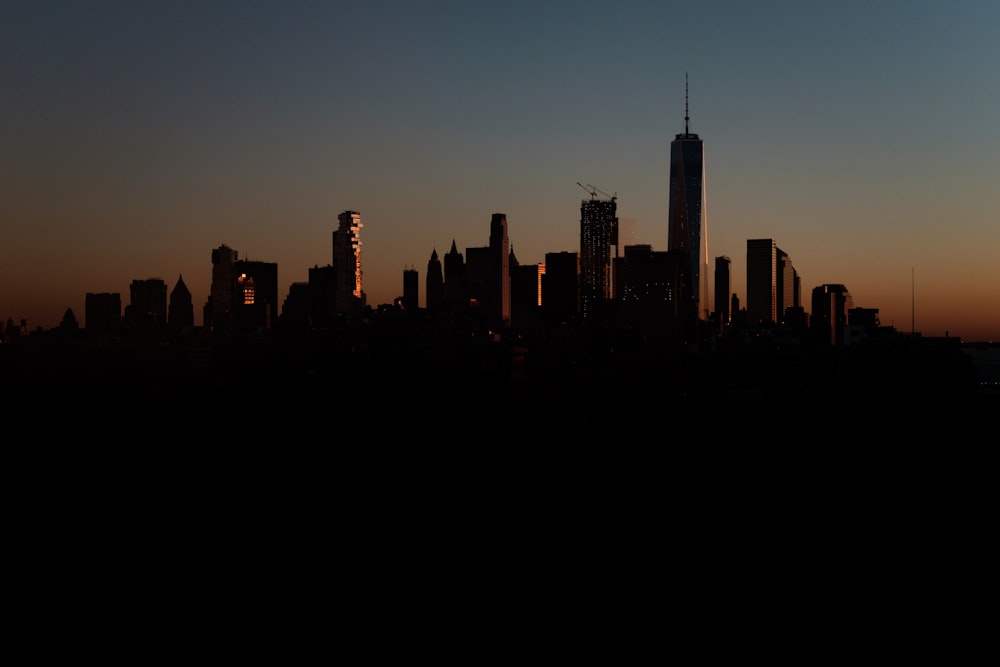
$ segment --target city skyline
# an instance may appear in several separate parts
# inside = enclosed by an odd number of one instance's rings
[[[0,34],[8,52],[0,114],[5,149],[0,156],[0,317],[50,329],[70,307],[82,324],[85,293],[127,292],[131,281],[157,277],[171,286],[182,276],[199,313],[209,294],[212,250],[226,244],[244,259],[277,263],[280,299],[315,266],[331,263],[330,236],[345,209],[361,213],[363,288],[372,307],[402,296],[404,269],[418,269],[421,305],[427,259],[456,243],[461,251],[488,244],[490,215],[505,213],[510,245],[521,264],[542,263],[547,252],[579,251],[580,181],[616,193],[622,246],[639,243],[666,250],[670,141],[685,129],[685,76],[690,86],[690,130],[704,141],[711,225],[707,256],[732,259],[732,288],[745,306],[746,240],[769,237],[789,253],[802,280],[802,297],[819,284],[844,284],[859,307],[877,308],[883,326],[973,340],[1000,340],[1000,187],[999,93],[995,85],[1000,7],[992,3],[894,2],[804,6],[800,3],[621,4],[537,3],[474,8],[463,4],[211,3],[11,2],[0,8]]]

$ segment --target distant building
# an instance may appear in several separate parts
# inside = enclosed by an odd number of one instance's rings
[[[769,328],[777,322],[776,305],[778,262],[778,250],[774,239],[747,239],[746,274],[747,326],[754,328]]]
[[[237,260],[233,267],[233,318],[238,331],[246,333],[272,328],[277,321],[278,311],[278,268],[277,263],[247,260]]]
[[[363,288],[363,280],[360,231],[363,226],[360,213],[356,211],[347,210],[338,215],[339,227],[333,233],[333,265],[335,272],[336,296],[335,300],[337,314],[352,316],[359,314],[365,305],[365,294]]]
[[[555,326],[572,325],[577,323],[579,311],[579,253],[564,251],[545,253],[545,272],[542,278],[542,319],[545,326]]]
[[[719,332],[729,329],[731,323],[730,297],[731,291],[731,259],[727,256],[717,256],[715,260],[714,293],[714,310]]]
[[[415,314],[419,312],[419,275],[417,270],[412,267],[403,271],[403,288],[402,303],[404,310],[410,313]]]
[[[174,333],[190,332],[194,327],[194,307],[191,293],[184,282],[180,274],[178,280],[171,292],[167,320],[169,329]]]
[[[233,298],[233,275],[235,262],[238,261],[238,252],[224,244],[211,251],[212,271],[212,278],[209,297],[203,310],[203,326],[208,330],[218,333],[222,333],[228,331],[232,316]]]
[[[583,324],[606,324],[608,320],[610,303],[613,298],[613,256],[617,256],[618,240],[618,224],[616,195],[605,199],[597,198],[595,188],[591,198],[582,200],[580,208],[580,319]]]
[[[816,342],[832,345],[845,345],[845,329],[848,324],[848,313],[854,308],[852,296],[843,284],[825,284],[812,289],[812,309],[810,321],[810,333]]]
[[[435,247],[428,262],[425,284],[425,307],[430,314],[437,314],[440,310],[445,300],[444,289],[444,279],[442,263],[438,256]]]

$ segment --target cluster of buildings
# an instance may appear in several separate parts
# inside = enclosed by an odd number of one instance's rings
[[[419,307],[420,278],[415,268],[402,271],[402,296],[373,310],[365,301],[361,253],[361,213],[343,210],[333,233],[331,264],[309,268],[308,282],[293,283],[281,302],[278,292],[278,264],[239,258],[239,253],[225,244],[211,251],[212,283],[202,314],[202,330],[218,337],[273,329],[320,330],[346,326],[377,313],[416,318],[438,325],[499,335],[554,327],[639,330],[671,343],[694,344],[735,331],[765,332],[779,327],[837,345],[850,341],[851,336],[878,327],[877,310],[855,308],[844,285],[822,285],[812,289],[810,317],[801,299],[801,280],[789,257],[771,238],[747,240],[745,308],[731,288],[732,261],[727,256],[714,257],[714,294],[709,295],[709,260],[706,210],[704,145],[698,134],[690,132],[686,99],[684,129],[670,144],[668,232],[666,250],[655,250],[649,245],[620,245],[616,197],[589,186],[590,197],[580,202],[579,250],[546,253],[543,264],[519,264],[510,242],[505,213],[492,213],[488,244],[459,251],[455,240],[442,256],[433,248],[424,280],[425,307]],[[193,299],[181,276],[170,291],[162,278],[135,280],[130,285],[130,302],[123,308],[119,293],[87,293],[84,329],[94,336],[108,338],[187,333],[196,330]]]

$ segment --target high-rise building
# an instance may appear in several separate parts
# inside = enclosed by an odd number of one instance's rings
[[[225,330],[230,322],[233,304],[233,267],[238,258],[238,252],[224,244],[212,250],[211,256],[212,266],[212,279],[209,298],[203,311],[203,324],[206,329],[218,331]]]
[[[360,213],[356,211],[346,210],[338,215],[339,227],[333,233],[333,266],[335,271],[336,289],[335,301],[337,314],[346,315],[356,315],[365,304],[365,296],[363,292],[360,231],[363,226]]]
[[[130,285],[130,303],[125,309],[125,324],[128,329],[136,331],[158,332],[166,327],[167,321],[167,285],[161,278],[134,279]]]
[[[442,263],[434,247],[430,260],[428,261],[425,291],[425,307],[429,313],[436,313],[441,307],[444,301],[444,281]]]
[[[844,345],[849,312],[854,308],[852,296],[843,284],[825,284],[812,289],[812,309],[809,328],[816,341],[832,345]]]
[[[238,260],[234,263],[232,280],[233,302],[233,320],[242,332],[269,329],[277,322],[278,310],[278,270],[277,263],[251,260]]]
[[[727,256],[717,256],[715,260],[714,293],[715,316],[719,326],[720,331],[727,329],[731,323],[730,305],[731,281],[731,259]]]
[[[608,302],[613,298],[613,277],[612,246],[617,257],[618,236],[617,197],[613,196],[603,199],[597,198],[596,187],[591,193],[591,198],[582,200],[580,210],[580,316],[583,323],[588,324],[599,320],[603,321]]]
[[[418,313],[419,309],[419,277],[418,272],[414,267],[404,268],[403,275],[403,286],[402,303],[404,310],[414,314]]]
[[[490,237],[490,267],[487,284],[489,305],[488,317],[492,326],[509,327],[511,318],[509,255],[510,248],[506,215],[502,213],[494,213],[491,218]]]
[[[747,325],[752,328],[770,327],[777,322],[776,313],[776,287],[778,267],[778,249],[773,239],[747,239],[746,277]]]
[[[458,250],[454,238],[449,253],[444,255],[444,296],[448,309],[452,312],[463,309],[467,306],[468,298],[467,269],[464,257]]]
[[[194,312],[192,296],[180,274],[178,280],[170,294],[167,323],[171,331],[176,332],[190,331],[194,326]]]
[[[542,277],[542,320],[548,326],[561,326],[574,323],[577,319],[579,307],[579,252],[549,252],[545,254],[545,268]]]
[[[786,312],[791,308],[798,305],[795,292],[796,288],[796,273],[788,254],[776,247],[776,295],[775,299],[776,305],[776,321],[781,324],[786,324]]]
[[[680,311],[683,315],[691,311],[698,319],[707,319],[710,311],[708,287],[708,235],[706,209],[704,146],[698,135],[690,132],[689,125],[687,82],[685,77],[685,123],[684,132],[676,135],[670,146],[668,251],[688,253],[690,272],[682,271],[679,298],[690,301],[691,310],[682,304]]]

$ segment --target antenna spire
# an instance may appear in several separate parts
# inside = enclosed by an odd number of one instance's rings
[[[688,75],[686,71],[685,76],[685,134],[689,134],[689,123],[688,100]]]

